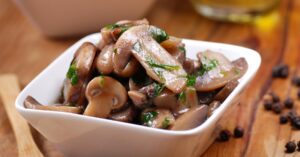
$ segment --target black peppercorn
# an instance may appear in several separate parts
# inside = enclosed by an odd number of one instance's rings
[[[292,124],[295,129],[299,130],[300,128],[300,117],[295,117],[297,118],[292,119]]]
[[[293,108],[294,102],[292,98],[288,97],[289,98],[285,99],[284,103],[285,107],[290,109]]]
[[[274,113],[279,114],[281,113],[282,107],[280,103],[275,103],[274,105],[273,103],[272,109]]]
[[[280,125],[281,124],[285,124],[289,121],[288,120],[287,116],[281,115],[279,118]]]
[[[300,77],[299,76],[295,76],[294,78],[293,76],[292,82],[294,85],[300,87]]]
[[[277,78],[285,78],[287,77],[289,73],[289,69],[288,65],[284,64],[279,64],[281,65],[274,66],[272,70],[272,77]]]
[[[287,153],[291,153],[295,151],[296,147],[296,146],[295,142],[291,141],[290,141],[288,142],[287,142],[285,146],[286,150]]]
[[[238,126],[234,129],[234,137],[238,138],[243,137],[244,133],[244,129]]]
[[[300,151],[300,141],[297,142],[298,151]]]
[[[272,108],[273,102],[269,100],[265,100],[267,101],[264,101],[264,106],[265,110],[271,110]]]
[[[222,130],[219,134],[218,138],[217,139],[218,141],[223,142],[228,141],[230,138],[231,134],[229,130]]]

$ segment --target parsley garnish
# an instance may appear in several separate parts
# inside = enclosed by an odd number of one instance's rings
[[[148,112],[142,113],[141,118],[142,123],[148,125],[146,126],[150,126],[152,124],[150,123],[156,116],[157,118],[158,112],[154,111],[150,111]]]
[[[181,46],[179,47],[178,47],[180,51],[181,51],[185,54],[183,55],[186,55],[186,51],[185,47]]]
[[[197,76],[193,75],[188,75],[186,76],[187,80],[187,86],[194,86],[195,85]]]
[[[166,127],[167,129],[170,123],[170,119],[169,121],[168,117],[165,117],[164,121],[162,123],[162,128],[166,129]]]
[[[175,65],[170,65],[162,64],[158,64],[154,61],[150,59],[150,60],[145,61],[150,65],[148,66],[164,69],[170,71],[178,70],[181,68],[179,66]]]
[[[183,91],[178,95],[178,99],[180,103],[185,103],[186,101],[186,95],[185,91]]]
[[[219,63],[218,64],[218,60],[214,59],[210,60],[209,60],[208,64],[202,63],[202,65],[199,72],[197,73],[201,76],[202,76],[207,72],[215,68],[216,68]],[[206,59],[207,59],[205,55],[204,57]]]
[[[153,26],[151,26],[149,30],[153,38],[159,43],[160,43],[168,39],[169,39],[169,35],[163,30],[157,27]]]
[[[71,64],[71,66],[70,66],[66,75],[67,78],[70,79],[72,85],[76,85],[79,79],[77,72],[77,69],[75,64]]]
[[[153,97],[156,97],[157,96],[162,92],[165,87],[165,85],[156,83],[152,84],[154,85],[154,92]]]
[[[103,76],[99,76],[99,86],[102,88],[104,85],[104,80]]]

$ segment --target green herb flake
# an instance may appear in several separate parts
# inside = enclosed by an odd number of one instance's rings
[[[168,117],[165,117],[164,121],[162,123],[162,127],[163,129],[167,129],[169,127],[170,123],[170,121]]]
[[[236,75],[240,75],[240,70],[236,68],[234,68],[234,71]]]
[[[179,50],[184,53],[185,56],[186,54],[186,50],[184,46],[182,46],[178,47]]]
[[[121,26],[117,24],[110,24],[104,27],[107,29],[112,29],[119,28]]]
[[[154,111],[150,111],[148,112],[142,113],[141,118],[142,123],[148,125],[146,126],[150,126],[151,123],[150,122],[157,117],[158,113],[159,112]]]
[[[114,48],[113,51],[115,53],[117,53],[117,48]]]
[[[159,95],[160,95],[160,93],[164,90],[165,86],[166,85],[155,83],[154,84],[154,92],[153,96],[155,97]]]
[[[210,60],[209,60],[208,64],[206,64],[202,63],[202,65],[198,73],[201,77],[202,76],[207,72],[217,67],[218,64],[219,66],[219,64],[218,60],[214,59]],[[204,59],[207,60],[207,58],[208,57],[204,56]]]
[[[77,73],[77,69],[75,64],[71,64],[71,66],[70,66],[66,75],[67,78],[70,79],[72,85],[76,85],[78,82],[79,78]]]
[[[181,91],[183,92],[179,93],[178,98],[179,102],[181,103],[185,103],[186,101],[186,95],[185,91]]]
[[[195,85],[197,76],[193,75],[188,75],[186,76],[187,80],[187,86],[194,86]]]
[[[163,30],[157,27],[153,26],[151,26],[150,29],[149,29],[152,36],[158,43],[160,43],[168,39],[169,39],[169,35]]]
[[[104,85],[104,80],[103,76],[99,76],[99,86],[102,88]]]
[[[164,69],[170,71],[179,70],[180,68],[180,66],[174,65],[159,64],[158,64],[154,61],[150,59],[150,60],[145,61],[149,64],[148,65],[152,67]]]

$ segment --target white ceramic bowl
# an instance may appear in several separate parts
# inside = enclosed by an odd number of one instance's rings
[[[150,157],[183,157],[198,156],[205,151],[214,140],[222,125],[224,125],[234,106],[238,101],[239,95],[256,73],[260,65],[261,59],[259,54],[253,50],[237,46],[217,43],[188,40],[183,40],[186,45],[187,56],[191,58],[196,58],[196,52],[208,49],[222,53],[231,60],[244,57],[248,63],[249,67],[245,75],[240,79],[240,83],[229,96],[213,114],[210,118],[209,118],[201,125],[193,129],[184,131],[173,131],[153,128],[115,121],[67,113],[59,112],[24,109],[23,102],[27,95],[31,95],[43,104],[52,104],[58,99],[67,70],[75,51],[83,42],[88,41],[96,44],[99,40],[100,34],[96,33],[88,36],[80,40],[67,50],[51,64],[30,83],[25,88],[20,94],[16,101],[16,108],[27,121],[36,129],[50,141],[54,143],[66,156],[73,157],[81,157],[102,156],[108,157],[112,156],[123,157],[127,156]]]
[[[106,24],[115,23],[115,22],[123,19],[134,20],[144,17],[145,14],[156,0],[14,0],[21,10],[40,31],[49,36],[56,37],[79,35],[99,31],[102,26]]]

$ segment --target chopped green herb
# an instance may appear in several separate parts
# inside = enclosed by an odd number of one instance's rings
[[[178,70],[181,68],[179,66],[175,65],[170,65],[162,64],[158,64],[152,60],[151,59],[146,61],[151,67],[154,67],[164,69],[170,71]]]
[[[159,112],[154,111],[150,111],[148,112],[142,113],[141,118],[142,123],[148,125],[146,126],[150,126],[151,125],[151,121],[155,118],[157,117],[158,113]]]
[[[110,24],[104,27],[107,29],[114,29],[120,27],[120,25],[116,24]]]
[[[79,79],[77,72],[77,69],[75,64],[71,64],[71,66],[70,66],[66,75],[67,78],[70,79],[72,85],[76,85]]]
[[[99,86],[102,87],[104,86],[104,80],[103,76],[99,76]]]
[[[154,84],[154,92],[153,96],[156,97],[157,96],[164,90],[165,86],[166,85],[155,83]]]
[[[169,39],[169,35],[163,30],[157,27],[153,26],[151,26],[149,30],[153,38],[159,43],[160,43],[168,39]]]
[[[118,31],[121,31],[117,34],[117,38],[118,37],[130,28],[130,26],[125,24],[125,25],[114,24],[110,24],[110,25],[105,26],[105,28],[110,30],[121,29]]]
[[[186,101],[186,95],[185,91],[183,91],[178,95],[178,99],[180,103],[185,103]]]
[[[239,75],[240,74],[240,70],[236,68],[234,68],[234,71],[236,75]]]
[[[162,128],[164,128],[165,129],[169,127],[170,121],[168,118],[169,117],[165,117],[164,121],[162,123]]]
[[[179,47],[178,47],[180,51],[181,51],[185,54],[183,55],[186,55],[186,51],[185,47],[181,46]]]
[[[186,76],[187,80],[187,86],[194,86],[195,85],[197,76],[193,75],[188,75]]]
[[[220,73],[224,76],[227,76],[228,74],[228,72],[223,70],[222,69]]]
[[[113,51],[115,53],[117,53],[117,48],[114,48]]]
[[[219,63],[218,64],[218,60],[214,59],[211,60],[210,59],[208,64],[201,63],[203,64],[202,65],[198,74],[201,76],[202,76],[207,72],[215,68],[216,68]],[[207,60],[207,58],[208,57],[204,56],[204,59]]]

